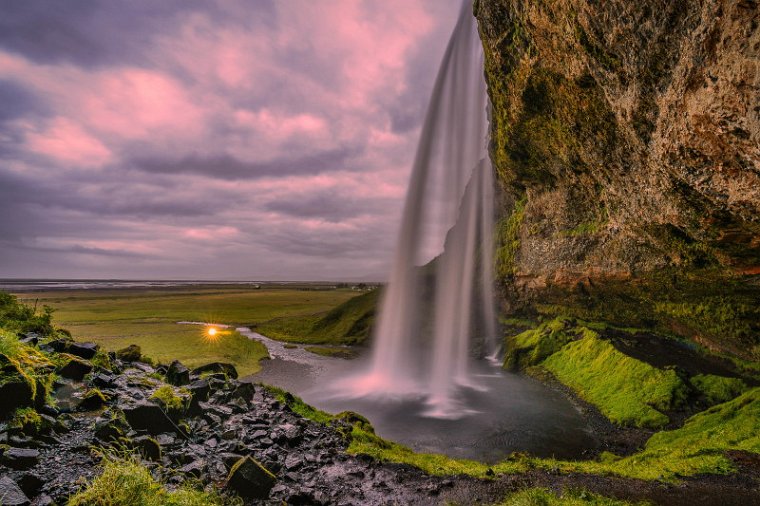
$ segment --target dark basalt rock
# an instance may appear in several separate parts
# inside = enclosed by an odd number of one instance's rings
[[[99,346],[95,343],[89,342],[71,342],[66,351],[70,354],[83,358],[88,360],[93,358],[99,350]]]
[[[115,381],[115,376],[111,374],[105,373],[98,373],[92,377],[91,381],[92,385],[101,388],[112,388],[116,386]]]
[[[72,341],[63,339],[56,339],[47,343],[47,347],[56,352],[62,353],[67,351]]]
[[[17,483],[25,494],[33,497],[37,495],[45,482],[36,474],[29,472],[22,475]],[[5,504],[2,499],[0,499],[0,504]]]
[[[0,374],[0,418],[9,418],[17,408],[22,407],[30,406],[34,404],[34,391],[27,378],[17,371],[8,373],[5,367]]]
[[[197,368],[193,369],[192,373],[199,376],[205,373],[221,373],[232,379],[238,379],[238,374],[235,368],[232,364],[219,362],[214,362],[201,366]]]
[[[0,501],[5,506],[28,506],[31,502],[18,485],[10,478],[6,476],[2,476],[0,479]]]
[[[161,408],[157,404],[147,401],[140,401],[134,404],[122,407],[123,412],[127,421],[132,428],[136,430],[144,430],[151,434],[155,435],[166,432],[175,432],[178,430],[176,426]]]
[[[3,464],[14,469],[27,469],[36,465],[39,460],[39,451],[34,449],[24,448],[19,448],[11,447],[3,453],[2,460]]]
[[[255,393],[255,384],[248,382],[239,382],[235,387],[230,397],[232,399],[236,398],[245,400],[246,402],[250,402],[253,397]]]
[[[269,495],[272,488],[276,482],[276,477],[256,460],[248,456],[239,460],[231,469],[228,477],[227,486],[233,491],[245,498],[258,499],[266,499]]]
[[[177,386],[181,386],[190,383],[190,370],[180,362],[175,359],[169,366],[166,372],[166,379],[168,383]]]
[[[80,381],[88,374],[92,371],[93,367],[91,363],[87,361],[71,355],[63,355],[66,360],[63,366],[58,369],[58,374],[63,377]]]

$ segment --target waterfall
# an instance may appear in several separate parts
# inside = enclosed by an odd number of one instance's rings
[[[350,388],[358,395],[421,395],[429,405],[429,416],[452,417],[462,410],[455,398],[460,387],[477,387],[468,374],[468,365],[473,349],[479,349],[481,355],[494,353],[496,337],[492,282],[493,184],[492,168],[487,151],[489,102],[484,78],[482,49],[470,1],[465,0],[457,23],[444,55],[429,103],[414,162],[389,282],[381,301],[369,373],[351,380]]]

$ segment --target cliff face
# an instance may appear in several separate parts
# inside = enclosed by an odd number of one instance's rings
[[[513,306],[533,302],[566,289],[586,291],[627,281],[644,286],[656,282],[663,290],[663,272],[671,285],[685,276],[693,284],[730,280],[745,297],[734,303],[733,311],[759,293],[750,275],[760,273],[760,4],[754,0],[643,0],[632,2],[625,0],[478,0],[474,6],[486,55],[486,77],[494,110],[492,121],[492,155],[504,196],[497,270]],[[734,351],[757,345],[757,328],[749,325],[758,315],[750,310],[745,337],[733,341]],[[706,339],[720,348],[725,339]]]

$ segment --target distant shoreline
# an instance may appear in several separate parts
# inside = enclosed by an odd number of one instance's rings
[[[99,280],[73,279],[65,280],[55,279],[0,279],[0,290],[16,293],[25,292],[59,291],[70,290],[107,290],[152,289],[188,288],[199,287],[207,288],[222,287],[235,287],[256,289],[285,287],[290,288],[302,287],[306,289],[331,289],[351,287],[354,283],[346,282],[312,281],[239,281],[205,280]],[[364,283],[367,286],[379,285],[379,283]]]

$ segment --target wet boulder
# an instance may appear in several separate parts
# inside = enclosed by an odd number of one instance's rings
[[[177,386],[181,386],[190,383],[190,370],[177,360],[174,360],[169,366],[166,372],[166,379],[168,383]]]
[[[91,359],[95,356],[99,349],[99,345],[95,343],[89,342],[72,342],[68,347],[67,352],[72,355],[74,355],[87,360]]]
[[[4,506],[26,506],[30,504],[30,501],[18,485],[10,478],[6,476],[2,476],[0,479],[0,497]]]
[[[178,430],[176,426],[158,404],[147,401],[140,401],[136,403],[122,407],[123,412],[129,425],[136,430],[144,430],[151,434],[155,435],[166,432],[174,432]]]
[[[232,364],[219,362],[214,362],[196,368],[191,372],[196,375],[220,373],[225,375],[229,378],[236,379],[238,378],[238,374],[235,368]]]
[[[276,477],[256,460],[249,456],[247,456],[238,460],[232,467],[229,473],[227,483],[227,487],[242,497],[252,499],[265,499],[269,497],[270,492],[276,481]]]
[[[117,351],[116,352],[116,358],[123,361],[128,362],[137,362],[142,358],[141,349],[138,345],[133,344]]]
[[[63,364],[58,370],[58,374],[62,377],[80,381],[93,370],[93,365],[88,361],[69,354],[62,354]]]

